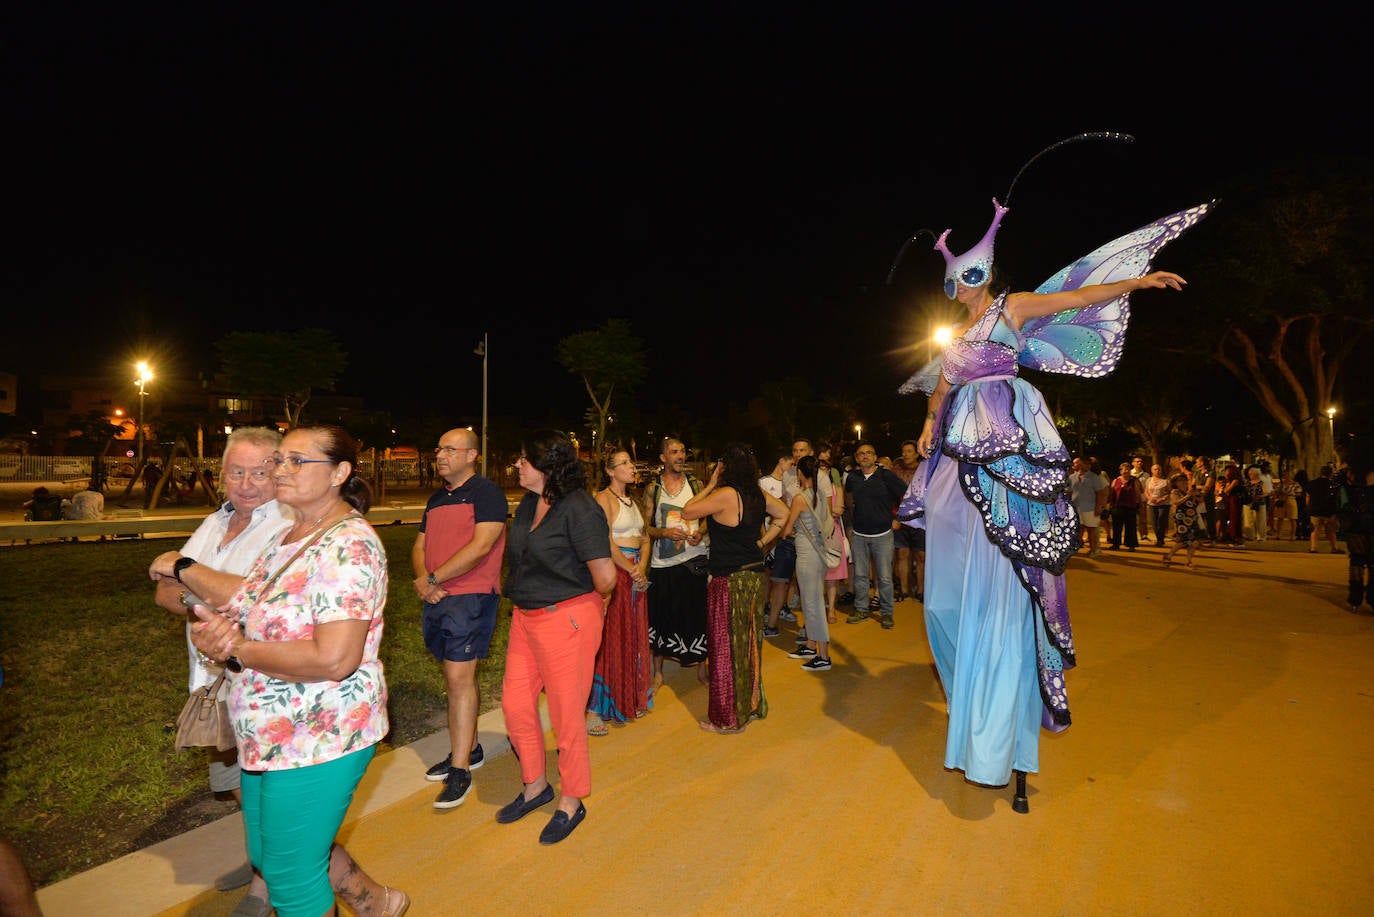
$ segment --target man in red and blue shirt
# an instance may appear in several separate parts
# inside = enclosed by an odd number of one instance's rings
[[[460,427],[443,434],[436,449],[435,470],[445,484],[428,501],[412,553],[415,590],[424,603],[422,625],[426,647],[443,664],[446,686],[451,754],[428,770],[426,779],[446,783],[433,805],[444,810],[461,805],[471,788],[471,771],[481,766],[484,757],[476,733],[479,699],[476,671],[477,659],[486,658],[496,624],[508,502],[500,486],[475,472],[480,449],[474,432]]]

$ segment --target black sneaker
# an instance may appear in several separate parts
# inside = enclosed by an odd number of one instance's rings
[[[780,635],[780,631],[777,627],[773,627],[765,625],[763,629],[763,636],[767,638],[770,637],[776,637]]]
[[[446,776],[445,785],[432,805],[437,809],[447,809],[457,807],[464,802],[472,787],[472,779],[469,771],[465,769],[451,768]]]
[[[808,639],[804,626],[797,634],[795,642],[800,645],[807,643]]]
[[[817,656],[816,650],[804,645],[797,647],[795,651],[789,654],[789,658],[796,659],[809,659]]]
[[[893,614],[886,614],[881,616],[881,627],[884,629],[892,629],[895,625]]]
[[[445,781],[451,769],[452,755],[450,754],[440,762],[430,767],[425,774],[425,780],[432,782],[438,782]]]
[[[444,760],[430,767],[426,772],[425,779],[432,782],[440,782],[446,780],[449,772],[452,768],[452,754],[450,753]],[[481,768],[484,762],[484,753],[481,745],[479,742],[470,753],[468,771],[474,771]]]
[[[801,666],[802,669],[813,672],[829,671],[832,667],[832,663],[828,658],[816,656]]]

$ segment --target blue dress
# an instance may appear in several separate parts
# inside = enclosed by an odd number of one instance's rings
[[[929,369],[943,373],[952,384],[936,422],[939,449],[913,481],[898,517],[928,531],[924,604],[928,636],[950,711],[944,766],[962,770],[972,782],[998,786],[1009,783],[1012,770],[1038,772],[1039,728],[1062,730],[1070,721],[1062,671],[1073,664],[1073,648],[1065,601],[1063,570],[1077,538],[1077,517],[1065,493],[1070,460],[1039,391],[1016,375],[1022,340],[1002,319],[1005,294]]]

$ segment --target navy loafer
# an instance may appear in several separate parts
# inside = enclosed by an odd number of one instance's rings
[[[583,820],[586,814],[585,806],[579,802],[578,810],[571,816],[561,810],[556,811],[550,821],[542,831],[538,841],[543,845],[552,845],[560,842],[569,836],[572,832]]]
[[[526,800],[522,792],[510,803],[497,812],[496,821],[502,824],[514,823],[536,809],[553,801],[555,795],[552,785],[546,785],[544,790],[534,798]]]

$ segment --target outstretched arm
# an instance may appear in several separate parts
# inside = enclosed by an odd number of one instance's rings
[[[946,378],[941,374],[939,381],[928,400],[927,412],[922,431],[918,439],[917,448],[920,455],[927,456],[934,454],[936,446],[935,420],[939,413],[946,395],[951,386]]]
[[[1007,297],[1004,316],[1018,331],[1028,319],[1050,315],[1070,309],[1085,307],[1112,299],[1123,294],[1142,289],[1159,288],[1182,289],[1187,282],[1179,275],[1166,271],[1156,271],[1138,278],[1129,279],[1106,284],[1094,284],[1077,289],[1044,294],[1021,292],[1011,294]]]

